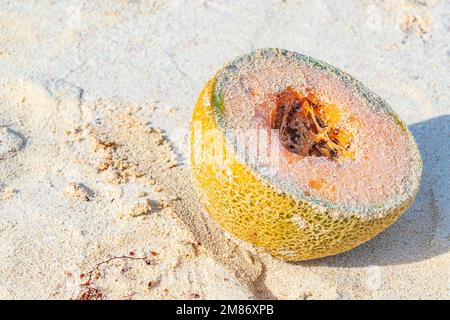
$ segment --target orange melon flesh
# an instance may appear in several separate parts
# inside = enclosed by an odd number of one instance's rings
[[[401,202],[419,184],[421,160],[414,141],[393,111],[381,100],[355,80],[325,64],[319,64],[298,54],[282,50],[266,49],[239,58],[224,66],[217,74],[213,98],[213,103],[216,119],[231,144],[241,159],[268,183],[298,198],[311,199],[337,206],[366,208]],[[277,110],[280,106],[279,96],[291,91],[303,97],[310,97],[305,104],[320,104],[320,108],[310,108],[312,113],[320,116],[320,120],[328,133],[310,134],[297,143],[302,151],[293,152],[282,142],[283,137],[274,123]],[[333,145],[332,138],[348,148],[341,148],[333,159],[328,151],[312,152],[303,146],[316,144],[324,135],[327,141],[321,140],[323,144]],[[314,117],[307,114],[305,106],[300,106],[300,110],[291,122],[302,121],[302,117]],[[340,134],[333,136],[333,132]]]

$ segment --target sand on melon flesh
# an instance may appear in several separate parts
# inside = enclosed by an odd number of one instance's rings
[[[228,140],[245,162],[251,166],[254,172],[273,185],[295,197],[326,203],[327,207],[352,208],[348,211],[370,214],[369,207],[394,206],[405,201],[417,187],[420,179],[420,159],[415,142],[395,114],[377,96],[355,89],[355,80],[335,73],[331,66],[319,67],[296,53],[265,54],[258,51],[230,63],[218,72],[214,93],[215,99],[219,98],[221,105],[216,105],[215,112],[219,125],[224,129]],[[269,121],[270,115],[276,104],[273,95],[291,87],[301,93],[313,91],[321,101],[335,105],[339,110],[339,126],[351,132],[353,137],[352,146],[355,155],[350,159],[331,160],[325,157],[302,156],[286,151],[280,143],[278,134],[274,134]],[[280,156],[260,156],[268,150],[278,150]],[[251,148],[259,156],[252,156]]]

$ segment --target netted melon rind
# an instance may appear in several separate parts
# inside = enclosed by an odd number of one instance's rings
[[[363,217],[360,212],[342,211],[337,208],[331,208],[318,203],[294,197],[269,184],[240,160],[232,146],[226,144],[227,162],[225,168],[220,159],[215,160],[208,151],[223,147],[224,133],[219,126],[213,110],[212,97],[215,79],[211,79],[206,85],[199,98],[194,111],[191,132],[191,148],[193,148],[200,124],[200,134],[208,132],[209,137],[202,145],[203,151],[199,157],[191,150],[191,167],[207,209],[211,216],[226,230],[243,240],[264,248],[271,254],[284,260],[297,261],[317,258],[337,254],[353,248],[370,239],[390,225],[411,205],[417,189],[396,206],[371,208],[376,213]]]

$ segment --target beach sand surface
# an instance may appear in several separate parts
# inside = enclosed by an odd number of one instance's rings
[[[158,0],[150,1],[0,1],[0,299],[413,299],[450,299],[450,93],[450,3],[444,0],[416,1],[280,1]],[[370,241],[344,254],[306,262],[288,263],[277,260],[262,251],[231,236],[209,218],[192,186],[188,164],[188,126],[197,97],[203,85],[223,63],[236,56],[261,47],[279,47],[307,54],[347,71],[383,97],[406,122],[419,144],[424,164],[421,188],[413,205],[395,224]]]

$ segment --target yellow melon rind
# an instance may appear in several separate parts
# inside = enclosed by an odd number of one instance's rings
[[[238,158],[232,147],[227,143],[223,132],[218,126],[211,103],[215,80],[213,77],[205,86],[196,104],[191,125],[191,152],[190,165],[199,190],[209,213],[224,229],[243,240],[265,249],[271,254],[284,260],[293,261],[305,260],[338,254],[353,248],[369,240],[397,220],[400,215],[411,205],[415,194],[411,195],[403,202],[393,207],[380,209],[381,211],[364,218],[359,213],[345,212],[303,199],[297,199],[269,184]],[[216,157],[210,155],[222,147],[228,162],[222,162],[223,153]],[[198,148],[197,141],[201,141],[203,152],[195,152],[192,148]],[[199,133],[203,137],[196,137]]]

